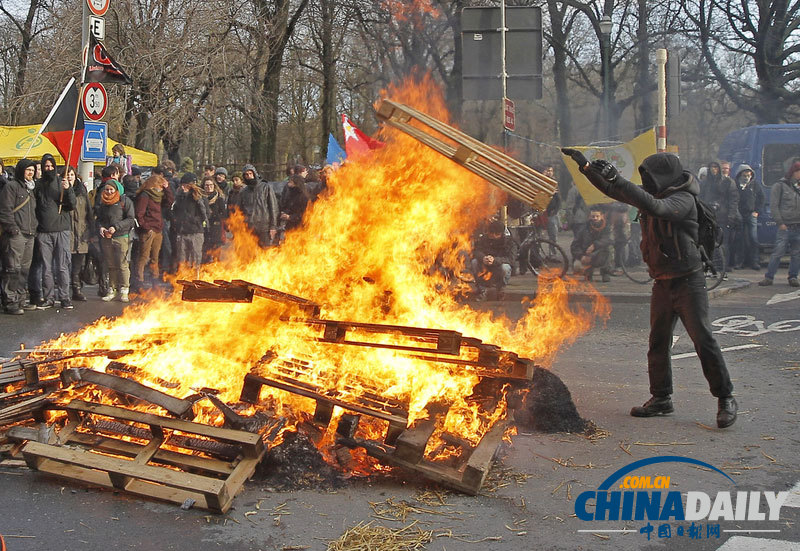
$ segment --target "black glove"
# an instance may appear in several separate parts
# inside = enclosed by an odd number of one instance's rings
[[[610,163],[601,159],[593,161],[590,165],[591,169],[598,173],[602,177],[609,182],[614,183],[619,175],[617,169]]]
[[[575,149],[566,148],[562,148],[561,151],[564,154],[570,157],[578,164],[579,168],[583,169],[589,162],[583,154],[579,151]]]

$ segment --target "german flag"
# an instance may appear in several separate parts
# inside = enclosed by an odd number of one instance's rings
[[[42,127],[41,133],[52,143],[65,160],[69,157],[67,162],[69,166],[77,166],[81,151],[84,131],[84,115],[79,96],[79,91],[74,78],[69,82],[51,110]],[[75,117],[78,108],[77,120]]]

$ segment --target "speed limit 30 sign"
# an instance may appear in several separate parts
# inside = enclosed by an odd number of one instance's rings
[[[103,85],[99,83],[89,83],[84,87],[82,98],[82,105],[84,113],[89,120],[98,121],[102,119],[106,112],[108,104],[108,100],[106,91]]]

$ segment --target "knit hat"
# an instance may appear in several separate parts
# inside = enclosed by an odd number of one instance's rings
[[[227,177],[228,176],[228,172],[226,168],[224,167],[217,167],[214,174],[217,175],[217,174],[221,174]]]
[[[197,176],[192,172],[186,172],[181,176],[180,183],[181,185],[186,184],[191,184],[197,182]]]
[[[131,175],[136,176],[141,176],[142,172],[140,167],[139,166],[134,164],[135,165],[131,165]]]

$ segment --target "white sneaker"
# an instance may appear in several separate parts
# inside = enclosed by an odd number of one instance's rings
[[[111,288],[106,296],[102,297],[101,301],[107,302],[111,301],[115,299],[117,295],[117,293],[116,289],[112,288]]]
[[[120,295],[119,298],[120,302],[127,303],[129,302],[129,288],[127,287],[122,287],[120,291]]]

